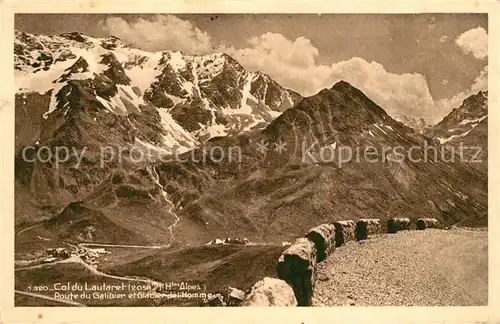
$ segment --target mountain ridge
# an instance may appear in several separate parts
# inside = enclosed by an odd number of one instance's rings
[[[116,85],[131,86],[106,106],[123,108],[121,101],[131,101],[137,107],[145,102],[155,105],[166,119],[172,119],[185,129],[189,131],[195,140],[245,131],[266,123],[299,100],[301,96],[291,90],[285,89],[262,72],[249,72],[243,69],[236,60],[223,53],[200,55],[187,55],[175,51],[149,52],[127,47],[115,37],[101,38],[90,37],[79,33],[67,33],[55,36],[34,35],[15,31],[15,63],[17,86],[21,93],[38,93],[42,95],[53,89],[51,103],[45,117],[56,108],[55,96],[60,89],[57,85],[71,79],[91,79],[97,74],[112,80]],[[192,120],[186,115],[194,112],[201,113],[200,118]],[[227,98],[234,98],[230,102]]]
[[[487,174],[488,164],[488,91],[480,91],[464,99],[459,107],[455,108],[437,124],[427,129],[424,133],[425,135],[436,139],[441,145],[445,145],[459,150],[464,147],[466,150],[463,154],[466,160],[471,161],[470,165]]]
[[[16,57],[18,86],[39,90],[50,86],[53,92],[21,91],[16,95],[16,223],[36,222],[59,215],[71,202],[80,201],[87,209],[99,211],[97,221],[104,223],[109,221],[147,241],[159,244],[172,241],[174,231],[177,244],[201,243],[226,235],[243,236],[260,241],[290,239],[320,222],[371,217],[385,219],[401,214],[411,218],[435,217],[445,224],[468,223],[487,224],[487,175],[467,164],[432,159],[421,163],[406,159],[399,161],[393,151],[373,162],[346,155],[346,151],[400,147],[405,153],[415,147],[415,157],[424,158],[424,144],[430,139],[395,120],[361,91],[343,80],[311,97],[303,98],[281,87],[266,75],[246,71],[236,62],[221,54],[201,58],[176,52],[148,54],[140,50],[125,50],[117,39],[98,40],[74,33],[54,37],[19,34]],[[87,150],[79,168],[71,167],[77,157],[73,156],[64,164],[22,161],[20,151],[35,142],[34,154],[42,146],[50,147],[69,146]],[[122,161],[107,161],[102,165],[102,146],[129,147],[133,145],[165,154],[181,153],[184,160],[136,162],[133,150],[123,150]],[[240,159],[230,160],[221,152],[229,152],[232,147],[241,151]],[[205,160],[206,152],[219,154]],[[325,152],[334,158],[325,158]]]

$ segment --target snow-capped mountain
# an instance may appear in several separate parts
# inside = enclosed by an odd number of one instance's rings
[[[404,115],[399,115],[394,117],[393,117],[396,121],[400,122],[414,129],[418,132],[423,134],[428,126],[424,119],[422,118],[415,118],[410,116]]]
[[[436,138],[441,144],[450,143],[454,143],[461,140],[469,134],[475,128],[481,125],[485,125],[488,113],[488,92],[481,91],[476,94],[471,96],[464,100],[461,106],[452,110],[444,119],[431,128],[428,134]]]
[[[439,143],[446,146],[455,147],[455,151],[461,147],[465,147],[463,155],[470,163],[470,165],[483,172],[487,173],[488,145],[488,92],[482,91],[465,99],[460,107],[454,109],[437,124],[430,128],[425,133],[427,136],[435,138]]]
[[[55,36],[36,35],[15,31],[14,60],[16,89],[16,177],[24,193],[37,205],[53,206],[82,198],[119,167],[133,167],[135,158],[128,148],[138,148],[153,158],[174,152],[181,153],[198,146],[208,139],[265,127],[270,121],[303,98],[294,92],[283,88],[263,73],[247,71],[226,54],[188,55],[178,52],[149,52],[125,46],[117,37],[96,38],[77,33],[68,33]],[[84,164],[77,169],[60,166],[54,167],[53,163],[27,163],[21,157],[23,148],[30,147],[50,147],[53,153],[58,146],[75,150],[67,162],[71,164],[78,154],[85,154]],[[103,147],[124,148],[123,159],[118,167],[115,161],[100,165]],[[30,204],[19,202],[19,208],[23,209]]]
[[[435,217],[446,224],[470,223],[487,224],[487,175],[465,163],[447,163],[438,159],[425,159],[424,145],[429,139],[394,119],[360,90],[343,81],[308,98],[304,98],[280,86],[264,74],[244,70],[236,61],[223,54],[192,56],[177,52],[152,53],[126,47],[117,38],[98,39],[75,33],[49,37],[16,32],[16,79],[18,90],[16,97],[16,223],[39,221],[60,214],[64,220],[76,213],[64,213],[65,208],[72,203],[97,211],[91,218],[87,212],[78,213],[84,220],[104,229],[103,222],[117,224],[125,230],[123,237],[135,232],[143,240],[162,244],[172,239],[171,224],[179,222],[174,236],[188,242],[205,242],[212,238],[228,234],[259,240],[289,240],[321,221],[372,217],[384,219],[398,215],[414,218]],[[122,161],[103,162],[102,146],[127,146],[131,144],[166,150],[177,148],[190,151],[183,155],[184,160],[135,162],[133,152],[124,152]],[[63,146],[78,150],[65,164],[27,160],[21,156],[21,149],[30,145],[36,146],[30,154],[41,154],[40,145],[55,148]],[[239,159],[200,160],[203,151],[215,146],[226,152],[236,145],[242,150]],[[474,111],[484,109],[474,104],[457,122],[463,126],[476,123]],[[77,168],[72,161],[84,151],[84,157]],[[377,157],[367,153],[375,148]]]
[[[198,141],[248,130],[268,123],[286,109],[298,102],[302,98],[297,93],[283,88],[263,73],[247,71],[231,57],[221,53],[197,56],[184,54],[180,52],[148,52],[125,46],[117,37],[96,38],[77,33],[69,33],[56,36],[34,35],[15,31],[15,58],[16,84],[19,94],[23,94],[26,106],[29,94],[50,95],[50,99],[42,100],[47,107],[42,107],[44,120],[59,109],[70,110],[71,102],[61,98],[61,94],[66,92],[70,83],[90,81],[93,85],[87,94],[99,102],[99,106],[116,115],[127,116],[133,113],[141,114],[141,106],[151,105],[158,114],[163,138],[157,141],[150,138],[143,138],[139,140],[168,149],[175,147],[192,148]]]
[[[171,109],[172,117],[183,127],[197,136],[204,138],[209,137],[222,136],[251,129],[259,124],[263,126],[279,115],[283,111],[293,106],[300,99],[299,95],[289,90],[284,89],[266,75],[258,72],[248,72],[237,62],[226,54],[195,56],[184,55],[178,51],[173,53],[163,53],[158,63],[157,70],[161,72],[144,92],[145,99],[160,108]]]

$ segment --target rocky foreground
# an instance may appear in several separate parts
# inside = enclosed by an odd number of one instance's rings
[[[366,241],[350,242],[339,248],[326,260],[318,265],[316,283],[313,300],[313,306],[469,306],[488,305],[488,231],[459,229],[445,230],[428,229],[424,231],[405,231],[394,234],[385,234],[377,235]]]

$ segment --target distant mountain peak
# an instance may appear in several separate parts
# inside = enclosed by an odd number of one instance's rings
[[[468,97],[463,101],[460,107],[455,108],[437,124],[428,130],[427,135],[435,138],[442,144],[452,144],[470,141],[469,137],[475,134],[482,134],[474,139],[475,145],[484,147],[486,152],[487,146],[487,130],[488,100],[488,91],[481,91]]]
[[[394,119],[399,122],[403,123],[403,124],[416,130],[417,132],[422,133],[426,130],[428,126],[426,122],[423,118],[419,118],[405,115],[396,115],[398,116],[394,116]]]
[[[350,134],[355,137],[362,136],[366,131],[373,137],[375,133],[382,133],[384,137],[388,134],[396,132],[400,134],[411,133],[411,129],[392,119],[387,113],[360,90],[345,81],[340,81],[329,89],[324,89],[315,95],[305,98],[294,107],[289,109],[276,119],[265,129],[265,133],[273,138],[288,137],[290,132],[297,132],[299,128],[302,133],[316,133],[313,137],[322,138],[329,138],[341,133]]]
[[[465,99],[464,100],[461,107],[464,107],[471,108],[475,102],[480,102],[482,103],[487,102],[488,96],[488,92],[486,91],[480,91],[475,94],[472,95]],[[486,109],[487,111],[487,105],[483,104],[482,104],[478,107],[484,110]]]
[[[121,39],[115,36],[109,36],[103,39],[102,38],[100,45],[104,48],[110,50],[114,49],[118,47],[126,47],[125,43],[123,43]]]
[[[72,32],[60,34],[60,36],[65,38],[79,42],[85,42],[88,40],[87,36],[79,32],[75,31],[76,32]]]
[[[353,114],[352,118],[358,113],[360,118],[364,115],[368,116],[376,116],[383,119],[389,117],[385,111],[360,90],[344,80],[341,80],[333,85],[331,89],[325,89],[324,94],[328,94],[331,100],[337,104],[332,106],[333,107],[337,106],[342,109],[344,114]],[[333,92],[334,97],[330,97]]]
[[[351,84],[344,80],[340,80],[333,85],[331,89],[335,90],[339,90],[354,89],[358,90],[358,89],[351,85]]]

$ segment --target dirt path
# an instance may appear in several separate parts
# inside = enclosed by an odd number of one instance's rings
[[[74,257],[69,259],[70,261],[67,262],[72,262],[80,264],[86,268],[88,270],[95,275],[119,280],[128,281],[141,282],[152,285],[154,287],[160,287],[162,284],[162,282],[157,281],[147,278],[132,277],[128,277],[112,275],[102,272],[91,266],[79,258],[78,257]]]
[[[17,290],[13,291],[18,294],[36,298],[39,298],[47,300],[53,301],[72,306],[76,306],[85,307],[85,305],[80,303],[69,300],[59,299],[48,296],[35,293],[27,292]]]
[[[52,262],[37,264],[36,265],[21,267],[17,268],[16,267],[14,271],[22,271],[40,268],[49,267],[58,264],[62,264],[67,263],[76,262],[77,257],[72,257],[70,258],[64,259]]]
[[[161,249],[166,247],[162,245],[132,245],[118,244],[98,243],[79,243],[78,246],[83,247],[89,248],[96,247],[102,247],[123,248],[128,248],[147,249]]]
[[[112,275],[102,272],[91,266],[85,262],[81,258],[74,256],[69,258],[62,260],[54,262],[31,266],[15,269],[15,271],[22,271],[29,270],[51,266],[58,264],[69,263],[76,263],[80,264],[88,270],[93,274],[99,276],[126,281],[130,281],[141,282],[153,285],[154,286],[161,286],[162,284],[161,282],[153,280],[148,278],[132,277],[127,277]]]
[[[40,223],[38,224],[36,224],[28,227],[16,233],[16,235],[19,235],[26,232],[30,230],[41,226],[42,224]]]
[[[351,242],[339,248],[324,262],[318,265],[317,279],[313,304],[317,306],[381,306],[385,305],[404,306],[446,306],[486,305],[488,300],[488,236],[486,231],[452,230],[426,230],[418,231],[400,232],[396,234],[382,234],[361,243]]]
[[[147,278],[141,277],[137,277],[121,276],[113,275],[102,272],[91,266],[85,262],[79,257],[73,255],[73,257],[55,262],[33,266],[16,269],[16,271],[22,271],[29,270],[51,266],[64,263],[76,263],[81,265],[84,267],[94,275],[124,281],[141,282],[152,286],[150,293],[156,290],[156,288],[161,287],[164,283]],[[75,306],[85,306],[85,305],[72,301],[65,300],[52,297],[41,294],[37,294],[29,292],[19,290],[15,290],[16,293],[38,298],[64,303]]]

